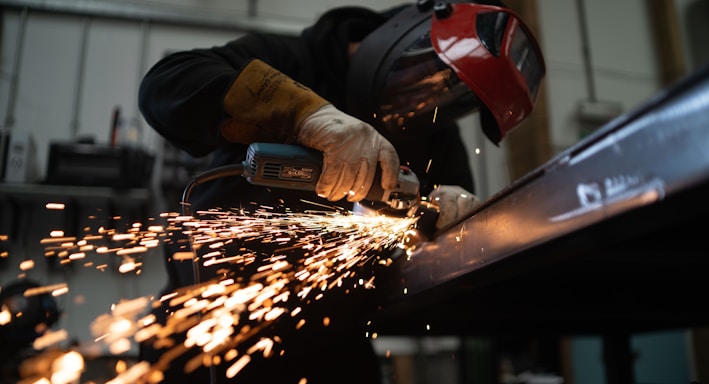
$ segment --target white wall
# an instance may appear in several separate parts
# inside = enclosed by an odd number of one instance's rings
[[[84,17],[30,12],[27,19],[24,43],[21,53],[14,119],[13,131],[30,131],[38,145],[38,162],[40,174],[46,173],[47,149],[51,141],[73,140],[79,137],[92,136],[97,143],[108,143],[113,109],[119,106],[123,116],[141,118],[137,106],[137,92],[140,79],[149,66],[169,51],[209,45],[238,36],[236,32],[144,24],[139,22],[98,18],[89,19],[83,74],[78,75]],[[0,119],[6,121],[10,78],[17,57],[14,57],[20,25],[20,12],[8,11],[4,14],[2,65],[3,80],[0,86]],[[143,131],[144,143],[151,149],[157,148],[157,136],[145,125]],[[74,106],[78,99],[78,115],[74,116]],[[145,42],[146,57],[140,57]]]
[[[645,1],[633,0],[620,2],[609,0],[585,1],[591,55],[597,100],[620,103],[625,111],[640,103],[659,89],[658,72]],[[578,141],[580,126],[576,117],[577,102],[590,98],[584,72],[578,14],[575,1],[553,0],[542,0],[538,2],[540,22],[542,29],[542,42],[548,70],[547,80],[552,138],[555,149],[563,149]]]

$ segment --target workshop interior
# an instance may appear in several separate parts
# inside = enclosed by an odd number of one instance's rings
[[[709,246],[704,238],[709,210],[709,61],[709,2],[701,0],[508,0],[504,3],[526,21],[537,37],[547,67],[532,114],[498,146],[486,139],[476,114],[459,119],[481,204],[465,218],[439,231],[431,230],[387,268],[388,281],[377,284],[387,300],[371,317],[376,327],[368,334],[380,360],[384,384],[628,384],[674,384],[709,383],[709,306],[703,301],[709,275]],[[158,299],[167,279],[160,240],[166,228],[183,218],[191,186],[220,177],[245,177],[255,184],[270,185],[268,170],[260,166],[299,157],[309,169],[322,165],[298,149],[252,144],[249,162],[215,172],[206,170],[209,157],[195,158],[168,143],[153,131],[138,111],[138,87],[147,69],[171,51],[218,45],[254,30],[296,35],[329,8],[354,4],[346,1],[162,0],[0,0],[0,383],[79,383],[134,382],[139,367],[137,320]],[[385,198],[391,207],[410,209],[416,182]],[[356,1],[379,11],[397,5],[399,1]],[[112,340],[111,328],[128,326],[132,334]]]

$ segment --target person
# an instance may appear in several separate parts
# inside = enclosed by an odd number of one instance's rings
[[[315,193],[257,186],[240,177],[220,178],[196,187],[192,195],[193,211],[218,207],[282,207],[289,210],[306,210],[314,202],[351,209],[351,204],[363,199],[381,168],[381,188],[390,189],[396,185],[399,166],[406,165],[419,177],[421,194],[439,203],[440,215],[437,227],[442,228],[471,211],[478,203],[468,156],[456,120],[463,115],[479,110],[483,131],[495,144],[530,114],[545,69],[542,54],[530,30],[519,17],[499,1],[476,2],[454,1],[439,3],[423,0],[413,4],[404,4],[381,11],[355,6],[332,8],[298,36],[253,32],[220,46],[177,52],[160,59],[145,75],[139,91],[139,106],[147,122],[171,143],[194,156],[213,156],[211,167],[244,161],[248,144],[256,142],[290,143],[312,148],[323,152],[323,169]],[[292,336],[283,356],[251,363],[237,377],[237,382],[265,382],[296,383],[305,377],[308,383],[378,383],[383,377],[370,342],[361,331],[356,305],[339,304],[340,297],[322,304],[347,307],[339,329],[319,338],[316,329],[306,337]],[[175,249],[167,251],[169,283],[166,292],[195,283],[191,262],[174,262],[169,256]],[[166,382],[206,379],[195,376],[186,376],[178,362],[164,372]],[[140,352],[145,360],[154,361],[161,351],[144,344]],[[162,308],[155,312],[164,316],[170,311]]]

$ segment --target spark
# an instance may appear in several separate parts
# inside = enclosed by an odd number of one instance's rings
[[[206,268],[220,268],[218,277],[176,290],[156,299],[145,297],[124,300],[112,306],[111,311],[97,317],[90,326],[95,342],[105,344],[113,354],[129,351],[131,342],[150,343],[157,348],[167,348],[162,360],[154,368],[143,362],[121,372],[110,383],[124,383],[159,377],[161,368],[190,348],[199,348],[203,354],[185,368],[194,370],[200,365],[226,363],[228,377],[234,377],[248,364],[255,353],[271,356],[282,347],[277,335],[263,335],[262,331],[282,318],[293,318],[296,331],[306,325],[303,316],[308,305],[335,291],[347,293],[354,289],[375,289],[375,267],[392,265],[391,257],[397,249],[407,249],[407,235],[415,225],[416,218],[377,216],[360,216],[341,210],[294,212],[277,212],[271,206],[259,206],[255,212],[210,210],[196,212],[193,217],[168,212],[159,215],[166,220],[166,226],[132,223],[124,230],[100,227],[93,233],[87,229],[84,237],[66,237],[62,231],[53,231],[50,237],[42,240],[46,253],[58,257],[63,264],[91,257],[120,257],[118,270],[122,273],[140,273],[141,259],[163,242],[170,241],[168,233],[180,232],[190,237],[190,246],[172,255],[173,260],[199,263]],[[145,316],[149,309],[169,305],[170,313],[165,323],[157,323],[154,315]],[[37,288],[30,294],[67,293],[66,283]],[[175,345],[171,336],[184,332],[187,337],[183,343]],[[82,262],[86,265],[96,265],[95,269],[104,270],[114,263]],[[327,315],[320,325],[329,327],[331,320]]]
[[[69,255],[69,259],[71,260],[75,260],[82,259],[86,257],[86,254],[82,252],[78,252],[80,253],[74,253]]]
[[[144,361],[138,363],[134,365],[126,371],[120,374],[115,378],[107,382],[106,384],[127,384],[132,383],[141,382],[141,378],[149,372],[150,368],[150,364]]]
[[[177,252],[172,255],[173,260],[179,261],[184,260],[191,260],[197,256],[192,252]]]
[[[47,238],[40,240],[40,244],[47,244],[54,243],[63,244],[70,243],[76,240],[76,238],[74,237],[50,237],[52,238]]]
[[[68,384],[78,382],[85,365],[83,356],[75,351],[71,351],[64,354],[52,362],[52,367],[51,384]]]
[[[56,284],[50,285],[31,288],[25,289],[23,296],[28,297],[35,296],[49,293],[50,295],[54,292],[64,292],[68,291],[68,285],[65,283]]]
[[[51,296],[55,297],[63,295],[69,292],[69,288],[67,287],[61,287],[56,289],[51,292]]]
[[[135,234],[127,233],[123,234],[116,234],[113,236],[113,240],[115,241],[126,240],[131,240],[135,238],[136,236]]]
[[[37,350],[41,350],[46,348],[52,345],[57,344],[60,342],[68,339],[68,332],[65,330],[56,330],[58,331],[48,332],[36,338],[33,342],[33,348]]]
[[[234,378],[238,373],[242,369],[249,363],[251,359],[249,355],[244,355],[246,356],[243,356],[232,365],[228,368],[226,374],[227,378]]]
[[[25,260],[21,262],[19,268],[23,271],[25,271],[30,270],[34,268],[35,264],[33,260]]]
[[[9,323],[12,319],[12,314],[9,309],[6,305],[2,305],[0,309],[0,326],[3,326]]]
[[[119,255],[124,255],[138,253],[142,253],[146,252],[149,248],[142,246],[137,246],[135,247],[117,250],[116,254]]]

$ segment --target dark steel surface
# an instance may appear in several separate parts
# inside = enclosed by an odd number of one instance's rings
[[[394,333],[468,333],[533,329],[554,332],[596,332],[641,330],[709,324],[709,309],[700,302],[709,280],[709,246],[707,242],[709,211],[709,67],[692,75],[615,120],[496,195],[465,220],[439,233],[436,239],[423,245],[409,260],[398,259],[385,307],[376,317],[382,329]]]

